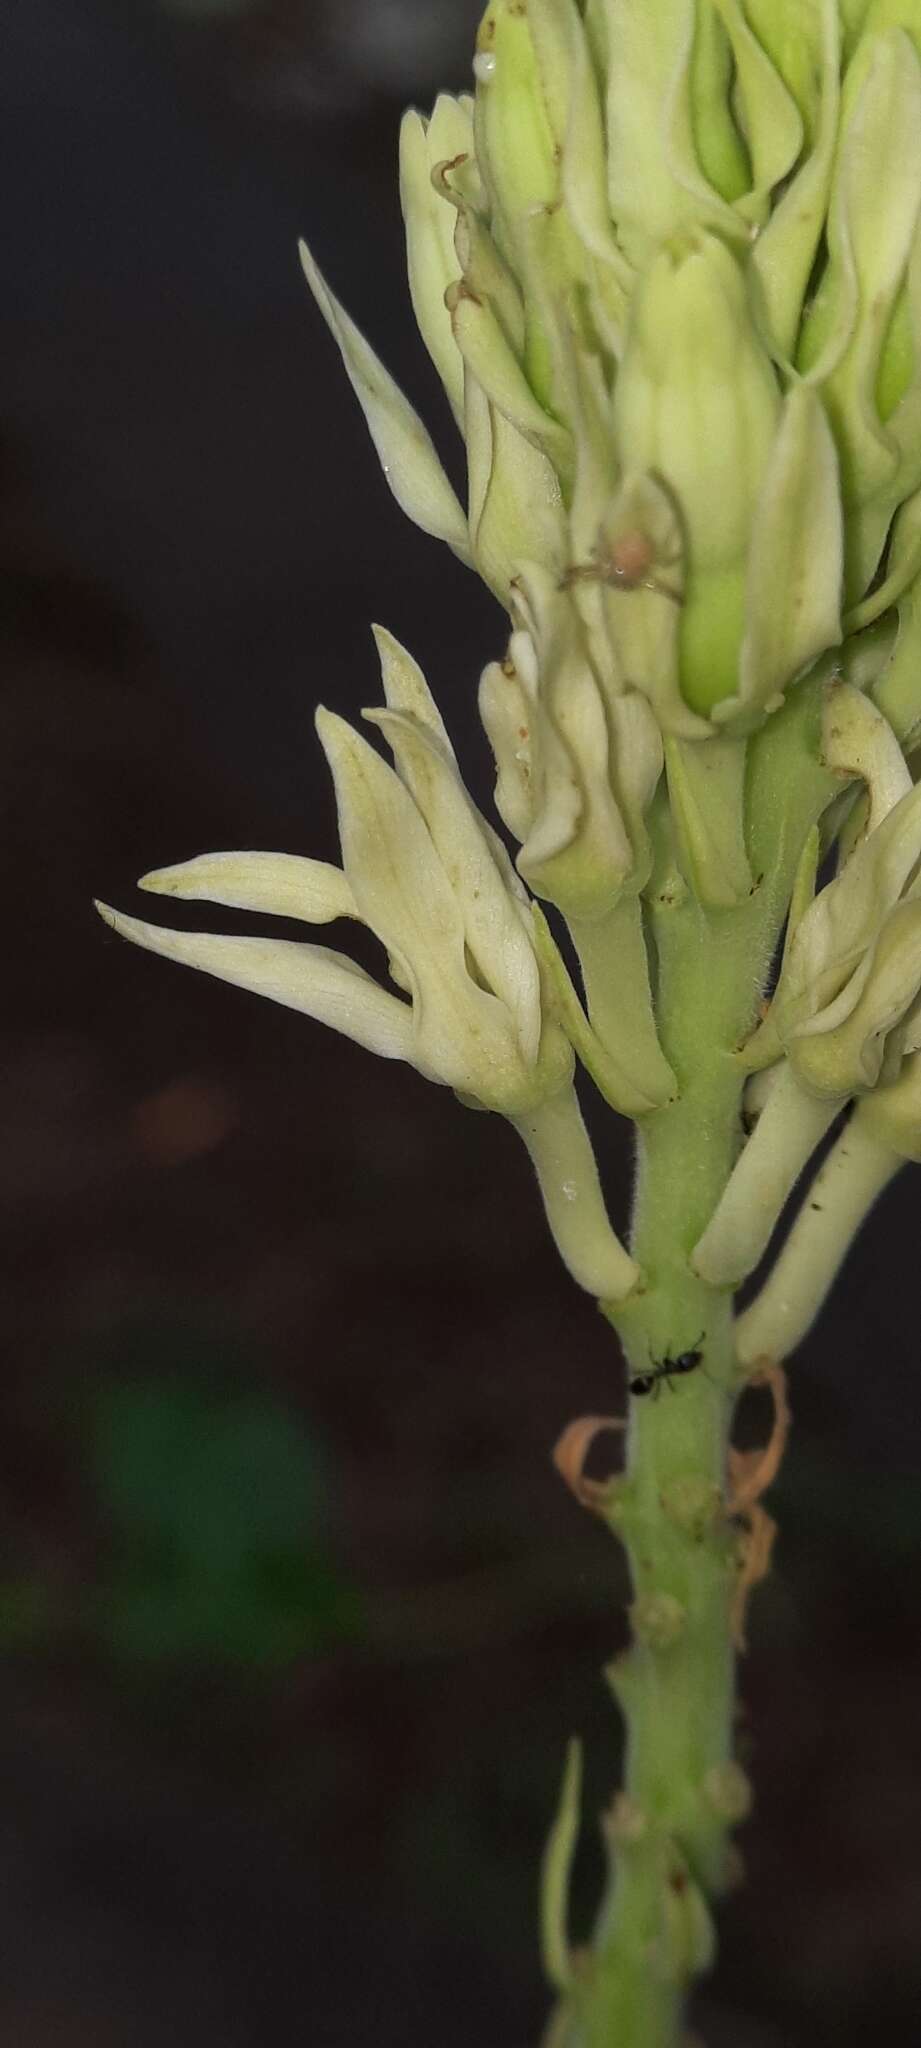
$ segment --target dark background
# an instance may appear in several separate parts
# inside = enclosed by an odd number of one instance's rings
[[[5,857],[0,1165],[4,1348],[0,1426],[0,2029],[19,2048],[393,2044],[534,2048],[546,2006],[535,1953],[535,1874],[568,1734],[585,1733],[590,1767],[576,1911],[586,1929],[600,1872],[596,1817],[617,1779],[619,1732],[600,1668],[620,1645],[624,1574],[607,1537],[563,1494],[548,1454],[570,1416],[620,1404],[622,1373],[607,1332],[554,1264],[523,1156],[505,1127],[288,1013],[134,952],[93,920],[93,893],[133,910],[139,872],[202,850],[252,844],[335,857],[335,816],[311,721],[317,698],[351,714],[379,695],[369,620],[387,623],[424,661],[483,801],[490,775],[473,708],[478,669],[501,645],[502,621],[473,578],[399,517],[295,258],[296,233],[307,233],[329,277],[450,449],[447,413],[412,325],[403,278],[394,153],[400,106],[469,82],[472,0],[239,0],[6,0],[0,30],[4,241],[0,354],[1,815]],[[910,2036],[921,1993],[921,1721],[917,1180],[906,1178],[877,1213],[794,1378],[794,1445],[772,1503],[782,1526],[775,1574],[754,1604],[740,1744],[760,1791],[743,1843],[749,1883],[724,1913],[722,1959],[696,2014],[710,2048],[845,2048]],[[606,1130],[603,1169],[622,1217],[630,1172],[625,1139]]]

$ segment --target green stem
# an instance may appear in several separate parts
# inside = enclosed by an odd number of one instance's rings
[[[663,1358],[701,1348],[701,1368],[631,1403],[627,1474],[615,1510],[615,1525],[628,1549],[634,1591],[632,1648],[611,1675],[627,1726],[625,1794],[614,1811],[613,1873],[596,1932],[593,1965],[574,1997],[579,2048],[670,2048],[677,2041],[686,1985],[710,1960],[712,1940],[708,1902],[725,1887],[728,1820],[737,1816],[738,1782],[731,1770],[734,1666],[730,1623],[735,1551],[722,1509],[725,1457],[732,1402],[731,1302],[692,1273],[688,1255],[725,1187],[737,1150],[742,1078],[729,1056],[750,1022],[756,983],[752,956],[755,916],[709,920],[691,902],[659,933],[660,1009],[664,1044],[684,1089],[678,1103],[648,1119],[641,1129],[632,1249],[646,1275],[646,1291],[618,1313],[617,1321],[631,1376],[641,1376]]]
[[[706,913],[692,897],[652,887],[649,915],[656,968],[656,1014],[663,1050],[679,1081],[679,1099],[644,1119],[638,1134],[638,1169],[631,1249],[643,1271],[644,1287],[608,1312],[621,1338],[631,1379],[647,1376],[663,1360],[700,1348],[700,1365],[631,1400],[626,1473],[613,1498],[610,1523],[627,1548],[633,1584],[632,1646],[609,1674],[627,1726],[625,1784],[608,1821],[612,1868],[588,1962],[574,1973],[567,1996],[562,2048],[677,2048],[688,1986],[712,1959],[711,1902],[726,1888],[730,1829],[746,1811],[747,1786],[733,1758],[735,1540],[724,1513],[724,1486],[734,1373],[730,1296],[693,1272],[689,1258],[726,1188],[741,1142],[742,1073],[732,1053],[750,1032],[805,837],[829,789],[810,740],[817,706],[806,701],[776,720],[753,748],[747,800],[749,842],[762,886],[737,910]],[[762,845],[774,841],[770,873],[757,863]]]

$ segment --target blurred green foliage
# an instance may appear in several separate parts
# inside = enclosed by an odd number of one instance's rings
[[[269,1669],[328,1647],[361,1627],[360,1601],[332,1562],[326,1530],[326,1491],[321,1453],[298,1421],[258,1391],[228,1395],[182,1378],[169,1376],[102,1385],[91,1416],[90,1457],[96,1495],[114,1543],[96,1595],[97,1625],[104,1641],[120,1657],[152,1663],[217,1661]]]
[[[82,1391],[56,1420],[45,1414],[41,1435],[64,1433],[64,1456],[81,1504],[67,1551],[83,1563],[82,1579],[61,1584],[54,1567],[0,1580],[0,1652],[54,1653],[64,1647],[99,1653],[147,1677],[193,1669],[268,1681],[300,1658],[320,1655],[367,1632],[362,1596],[336,1561],[331,1525],[332,1471],[323,1447],[304,1419],[260,1384],[260,1362],[240,1351],[231,1336],[167,1318],[133,1323],[103,1340],[76,1380]],[[66,1385],[75,1385],[72,1360]]]

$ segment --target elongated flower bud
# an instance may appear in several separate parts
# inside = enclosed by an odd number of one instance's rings
[[[691,709],[706,715],[720,700],[735,695],[745,616],[745,571],[754,514],[780,417],[781,395],[773,365],[756,335],[749,316],[743,272],[725,244],[713,235],[678,240],[657,254],[639,282],[632,301],[626,348],[613,394],[616,443],[629,472],[655,472],[673,495],[687,543],[687,577],[679,628],[681,693]]]

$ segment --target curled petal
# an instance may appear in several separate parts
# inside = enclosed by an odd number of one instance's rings
[[[896,804],[912,788],[912,779],[900,745],[888,721],[870,697],[846,683],[842,683],[829,690],[823,717],[823,760],[834,772],[861,778],[866,783],[869,800],[864,828],[864,834],[874,831]]]
[[[334,951],[309,944],[255,937],[235,937],[168,930],[121,914],[102,903],[95,904],[100,916],[121,936],[142,947],[313,1017],[382,1057],[415,1062],[411,1013],[407,1005],[383,990],[362,969]]]

